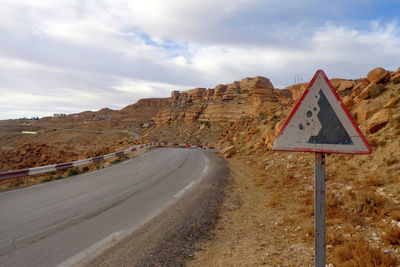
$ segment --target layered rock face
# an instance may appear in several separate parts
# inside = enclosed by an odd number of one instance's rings
[[[245,78],[240,81],[236,81],[227,85],[221,84],[212,89],[199,88],[183,91],[173,91],[171,94],[171,106],[162,110],[156,118],[156,123],[161,124],[181,120],[189,122],[195,121],[212,122],[221,122],[234,121],[253,117],[259,115],[259,113],[286,103],[291,102],[291,93],[287,90],[277,90],[267,78],[258,76],[254,78]]]

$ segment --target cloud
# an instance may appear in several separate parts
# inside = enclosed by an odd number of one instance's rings
[[[186,86],[142,80],[125,78],[120,76],[99,74],[95,72],[90,72],[59,69],[23,61],[10,59],[8,60],[2,59],[0,62],[0,72],[3,76],[0,80],[0,119],[5,119],[10,118],[10,115],[16,117],[48,116],[54,113],[73,113],[85,110],[96,110],[106,107],[114,109],[120,109],[135,102],[141,98],[152,97],[168,97],[171,90],[182,90]]]
[[[235,47],[215,46],[201,47],[194,53],[193,64],[199,71],[209,71],[214,74],[210,77],[217,81],[219,75],[232,79],[238,79],[245,76],[263,75],[271,78],[276,86],[281,88],[289,85],[297,74],[303,75],[304,81],[309,80],[316,70],[321,68],[327,71],[330,77],[352,78],[365,77],[369,70],[378,66],[393,70],[399,68],[400,56],[400,42],[399,27],[396,23],[382,24],[372,23],[369,30],[361,31],[342,26],[338,26],[328,23],[322,27],[317,28],[311,37],[298,40],[296,48],[274,46],[258,47],[245,47],[241,48]]]
[[[0,19],[0,110],[1,118],[19,116],[25,112],[27,116],[80,111],[105,107],[120,108],[144,97],[167,97],[171,90],[182,90],[197,87],[212,87],[218,84],[258,75],[269,77],[275,86],[281,88],[291,84],[295,76],[300,75],[306,81],[311,78],[316,69],[323,68],[330,77],[356,78],[365,76],[370,69],[379,66],[389,69],[396,69],[400,60],[400,40],[398,15],[385,16],[370,10],[382,10],[385,4],[395,9],[395,4],[384,1],[369,1],[355,0],[351,4],[343,0],[328,4],[315,0],[267,0],[206,0],[202,1],[166,0],[131,1],[123,0],[61,0],[47,1],[1,0]]]

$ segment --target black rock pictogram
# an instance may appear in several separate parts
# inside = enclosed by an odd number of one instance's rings
[[[319,93],[320,97],[317,103],[319,107],[319,113],[316,115],[321,125],[321,129],[316,136],[311,136],[308,141],[308,143],[319,144],[333,144],[352,145],[353,142],[349,135],[330,104],[327,99],[322,90],[320,90]]]

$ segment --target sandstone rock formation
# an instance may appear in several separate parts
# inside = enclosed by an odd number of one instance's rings
[[[236,155],[236,148],[234,146],[230,146],[225,148],[220,152],[224,155],[225,158],[229,158],[233,156],[235,153]]]
[[[173,91],[171,94],[171,105],[162,109],[156,118],[156,123],[159,125],[165,123],[182,120],[188,122],[198,121],[203,122],[219,122],[234,121],[242,119],[248,119],[255,116],[258,116],[261,111],[267,110],[278,106],[288,104],[291,100],[291,92],[287,90],[277,90],[267,78],[259,76],[252,78],[245,78],[240,81],[235,81],[229,84],[218,84],[214,89],[198,88],[182,91]]]
[[[400,100],[400,96],[395,96],[391,98],[384,106],[384,108],[390,108],[395,106]]]
[[[363,78],[358,80],[352,90],[351,95],[353,97],[355,97],[359,95],[362,90],[370,84],[369,80],[367,78]]]
[[[388,109],[383,109],[378,112],[372,117],[368,123],[367,128],[368,132],[370,133],[374,133],[378,131],[384,127],[389,121],[390,117],[390,113]]]
[[[345,96],[342,101],[343,101],[344,105],[348,108],[349,108],[354,105],[354,99],[350,96]]]
[[[376,95],[380,94],[380,93],[384,88],[383,86],[374,82],[372,82],[366,87],[362,90],[358,96],[360,98],[365,99],[376,96]]]
[[[380,68],[376,68],[370,71],[367,76],[368,80],[372,83],[386,82],[389,77],[390,77],[390,73],[384,69],[379,67]]]
[[[345,81],[343,82],[342,82],[338,88],[339,93],[340,92],[344,92],[346,90],[351,89],[353,88],[355,84],[354,81]]]

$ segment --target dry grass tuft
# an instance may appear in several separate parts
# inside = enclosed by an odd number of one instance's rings
[[[380,216],[383,209],[388,203],[387,199],[374,192],[366,191],[362,191],[356,198],[355,208],[357,213],[367,216]]]
[[[359,237],[354,240],[344,243],[343,245],[336,248],[334,252],[334,256],[338,266],[355,267],[371,267],[386,266],[384,267],[393,266],[397,266],[398,262],[397,258],[391,254],[387,254],[383,253],[381,249],[371,247],[365,240]]]
[[[300,219],[295,216],[292,216],[286,215],[284,216],[283,216],[282,220],[284,225],[295,225],[295,223]]]
[[[385,146],[386,144],[386,140],[382,139],[384,138],[378,137],[373,138],[369,139],[369,141],[370,145],[374,147]]]
[[[398,209],[391,211],[389,214],[392,219],[396,221],[400,221],[400,210]]]
[[[283,201],[285,200],[285,196],[286,196],[284,192],[279,191],[274,193],[273,193],[269,202],[268,205],[274,208],[282,206]]]
[[[396,157],[392,157],[388,158],[383,158],[383,160],[386,166],[391,166],[399,162],[399,159]]]
[[[379,187],[384,186],[387,182],[387,178],[378,173],[374,172],[373,173],[369,175],[363,180],[362,179],[363,184],[368,186]]]
[[[342,207],[344,203],[343,202],[337,194],[331,192],[327,192],[326,198],[327,208],[327,217],[330,218],[341,217],[344,215],[345,217],[345,214],[342,213],[344,212],[342,208]]]
[[[341,234],[330,232],[327,233],[327,237],[326,244],[328,244],[334,246],[343,245],[345,241],[342,234]]]
[[[314,199],[312,195],[303,195],[303,198],[301,199],[298,211],[299,213],[304,214],[308,216],[313,216],[314,214]]]
[[[289,185],[295,182],[297,182],[293,174],[291,173],[285,173],[287,174],[283,175],[283,184],[285,185]]]
[[[308,226],[304,228],[305,236],[303,238],[304,241],[313,241],[314,239],[314,234],[315,234],[314,230],[314,226]]]
[[[388,226],[385,231],[385,235],[383,237],[384,240],[387,244],[392,245],[399,246],[400,244],[400,228],[396,226]]]

